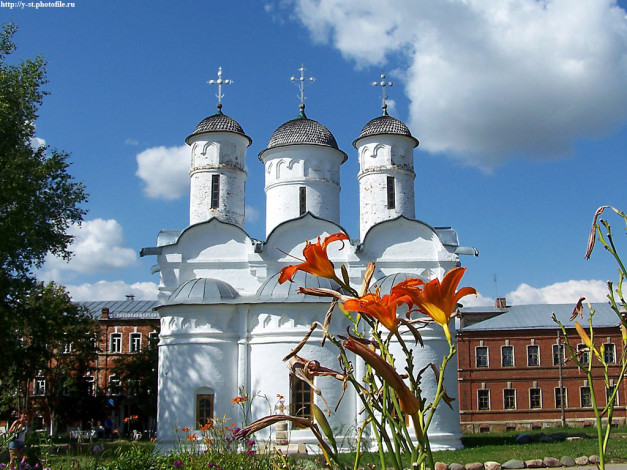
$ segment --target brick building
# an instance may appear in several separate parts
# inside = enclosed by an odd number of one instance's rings
[[[156,347],[159,329],[159,315],[152,309],[157,305],[157,301],[136,301],[130,296],[124,301],[100,301],[80,302],[99,323],[99,333],[95,344],[97,352],[95,362],[83,378],[85,387],[83,393],[94,398],[94,415],[76,422],[60,423],[69,426],[85,429],[89,427],[89,421],[98,422],[110,421],[113,429],[123,430],[129,427],[123,425],[131,416],[138,416],[135,404],[136,400],[130,399],[133,393],[133,383],[124,383],[115,375],[114,370],[117,361],[139,353],[150,347]],[[50,426],[46,408],[41,406],[41,401],[47,390],[47,379],[44,375],[33,378],[30,388],[32,409],[36,412],[35,416],[39,421],[38,426]],[[136,419],[138,428],[150,430],[156,429],[156,408],[151,416],[144,413]],[[71,354],[71,344],[66,349],[62,354]],[[152,391],[156,396],[157,390]],[[67,392],[59,391],[62,395]]]
[[[574,362],[569,359],[559,327],[551,319],[553,312],[566,327],[571,346],[582,349],[583,345],[570,319],[574,305],[525,305],[507,307],[501,298],[494,308],[463,308],[458,335],[459,406],[462,432],[497,431],[509,428],[527,429],[551,425],[559,426],[563,422],[575,426],[590,425],[594,419],[591,403],[591,393],[586,374],[578,369]],[[610,376],[618,376],[620,359],[623,352],[623,343],[617,316],[607,304],[594,304],[595,345],[605,344],[605,359],[611,363]],[[595,358],[594,393],[600,405],[605,405],[606,399],[602,369]],[[624,382],[620,388],[613,422],[624,423],[627,416],[627,398]],[[582,360],[590,355],[582,351]],[[586,318],[579,323],[587,326]]]

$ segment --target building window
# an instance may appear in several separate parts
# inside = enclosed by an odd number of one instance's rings
[[[488,367],[488,348],[485,346],[478,346],[480,347],[476,347],[476,367]]]
[[[85,388],[87,395],[94,396],[95,394],[95,378],[91,376],[85,376],[84,379],[85,384]]]
[[[196,397],[196,424],[198,429],[202,428],[205,424],[211,424],[213,419],[214,394],[198,394]]]
[[[313,419],[313,392],[310,386],[305,382],[293,376],[290,376],[290,389],[291,393],[290,402],[290,415],[309,419]]]
[[[554,367],[562,363],[563,365],[565,357],[564,354],[565,353],[563,344],[556,345],[555,343],[552,347],[553,363]]]
[[[306,213],[307,209],[306,188],[307,187],[299,187],[299,215],[302,215]]]
[[[135,332],[130,334],[129,339],[129,351],[132,353],[136,353],[141,352],[141,348],[142,334],[137,332]]]
[[[34,379],[33,390],[33,395],[36,396],[41,396],[45,395],[46,389],[46,381],[44,377],[40,376],[39,376]]]
[[[395,178],[388,175],[387,180],[387,208],[390,209],[395,209]]]
[[[539,366],[540,364],[539,346],[537,345],[528,345],[527,348],[527,360],[528,366],[532,367],[535,366]]]
[[[556,387],[555,390],[555,407],[557,408],[561,408],[562,406],[562,397],[564,398],[563,403],[564,403],[564,407],[567,407],[567,389],[565,388],[560,389],[560,387]]]
[[[490,408],[490,395],[489,390],[483,389],[479,389],[478,392],[478,401],[477,399],[478,406],[478,410],[489,410]]]
[[[157,331],[153,331],[149,333],[149,347],[155,347],[158,345],[159,339],[159,334]]]
[[[215,209],[219,208],[220,185],[220,175],[212,175],[211,196],[211,209]]]
[[[504,389],[503,393],[504,399],[504,409],[516,409],[516,393],[515,389],[507,388],[509,389]]]
[[[539,388],[532,388],[529,390],[530,408],[531,409],[538,409],[542,408],[541,397],[541,389]]]
[[[589,362],[589,349],[585,344],[581,343],[580,342],[577,346],[577,354],[581,363],[586,366]]]
[[[604,346],[604,361],[607,363],[615,363],[616,361],[616,353],[615,344],[613,343],[605,343]]]
[[[110,339],[109,352],[112,353],[121,353],[122,351],[122,334],[120,333],[113,333],[110,335]]]
[[[616,386],[612,384],[606,387],[606,403],[608,403],[609,405],[610,398],[616,387]],[[617,393],[615,396],[615,404],[613,405],[618,406],[619,404],[619,398],[620,394]]]
[[[580,406],[583,407],[592,407],[592,404],[591,391],[589,386],[585,386],[580,388]]]
[[[114,375],[113,375],[109,377],[109,395],[120,395],[121,392],[120,379]]]
[[[505,367],[513,367],[514,365],[514,351],[513,346],[504,346],[501,348],[501,352],[502,366]]]
[[[62,349],[62,353],[65,354],[70,354],[72,351],[72,343],[70,342],[65,342],[63,345]]]

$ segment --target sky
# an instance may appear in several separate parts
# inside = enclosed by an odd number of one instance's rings
[[[584,258],[592,218],[598,206],[611,205],[624,211],[627,137],[627,3],[601,0],[443,0],[250,0],[228,1],[198,0],[75,0],[64,7],[46,2],[0,3],[0,23],[14,22],[20,29],[14,38],[18,48],[8,62],[41,55],[48,61],[48,92],[36,123],[37,141],[70,153],[70,173],[85,184],[89,197],[84,224],[72,228],[74,255],[70,263],[49,257],[37,277],[65,284],[74,300],[116,300],[132,294],[137,299],[156,299],[158,275],[150,273],[155,257],[139,258],[140,248],[153,246],[161,229],[183,229],[189,225],[189,148],[183,141],[203,118],[215,113],[217,87],[209,84],[222,66],[223,78],[234,82],[223,87],[223,112],[238,121],[253,141],[247,152],[246,230],[252,238],[265,239],[265,199],[262,163],[257,159],[275,129],[298,114],[298,89],[290,79],[304,65],[306,77],[316,78],[306,89],[306,115],[328,127],[349,159],[341,168],[341,224],[353,239],[359,236],[357,154],[352,144],[366,123],[381,114],[381,88],[371,85],[384,73],[393,86],[386,87],[389,114],[405,122],[421,144],[415,151],[416,218],[434,227],[454,227],[462,245],[476,248],[480,256],[460,258],[468,270],[461,284],[476,287],[480,295],[464,299],[467,306],[492,305],[496,297],[506,297],[509,304],[574,303],[582,295],[593,301],[605,301],[607,279],[617,280],[615,261],[598,245],[589,261]],[[623,252],[627,254],[623,220],[606,211]]]

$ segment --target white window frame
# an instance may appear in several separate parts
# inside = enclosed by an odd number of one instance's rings
[[[515,355],[514,346],[512,345],[505,345],[501,346],[501,366],[504,367],[515,367]],[[505,365],[504,363],[505,358],[504,351],[506,348],[511,349],[511,365]]]
[[[116,332],[110,334],[109,343],[109,353],[121,353],[122,351],[123,336],[122,333]],[[114,338],[119,339],[119,343],[118,341],[114,341]],[[118,345],[114,349],[114,344]]]
[[[543,398],[542,389],[538,387],[533,387],[529,389],[529,408],[532,409],[542,409],[543,407]],[[532,406],[532,391],[533,391],[536,390],[539,392],[539,407],[536,407]]]
[[[121,382],[119,378],[115,375],[110,375],[108,379],[108,394],[111,396],[116,396],[121,395]]]
[[[36,376],[33,382],[33,396],[44,396],[46,393],[46,381],[45,377],[41,376]]]
[[[476,346],[475,349],[475,365],[478,369],[479,368],[489,367],[489,350],[488,346]],[[485,350],[485,365],[479,365],[479,356],[478,352],[480,349]]]
[[[491,394],[489,389],[478,389],[477,392],[477,409],[478,411],[482,411],[491,410]],[[487,396],[487,408],[481,408],[480,405],[481,401],[480,392],[485,392]]]
[[[141,352],[142,348],[142,333],[136,331],[129,334],[129,352],[132,353],[137,353]]]
[[[568,408],[568,390],[566,387],[562,387],[563,391],[563,395],[562,400],[564,400],[564,408]],[[561,407],[557,402],[557,392],[559,391],[560,387],[558,386],[554,388],[554,393],[555,407],[559,409]]]
[[[604,361],[609,364],[615,364],[616,362],[616,347],[615,343],[609,342],[608,343],[604,343],[604,349],[605,347],[604,356]],[[609,353],[610,349],[612,351],[612,355],[609,361],[607,360]]]
[[[538,367],[541,365],[540,360],[540,346],[537,344],[533,344],[531,345],[527,345],[527,366],[530,367]],[[531,364],[530,358],[531,356],[530,352],[530,348],[536,348],[537,353],[535,354],[536,358],[536,362],[535,364]]]
[[[560,351],[555,352],[558,347],[561,351],[561,363],[564,364],[565,358],[565,347],[563,343],[558,344],[553,344],[552,347],[552,361],[554,366],[559,366],[559,363],[555,361],[556,357],[556,356],[560,356]]]
[[[86,387],[87,391],[87,394],[91,396],[95,396],[96,392],[96,388],[95,377],[90,375],[87,375],[83,377],[87,385]]]
[[[591,408],[592,406],[592,399],[591,388],[589,385],[585,385],[580,387],[579,391],[580,391],[579,395],[580,401],[580,407],[585,408]],[[587,389],[588,390],[588,394],[589,404],[584,404],[584,396],[583,392]]]
[[[504,388],[503,391],[503,409],[506,410],[513,410],[517,409],[517,392],[515,388]],[[506,397],[506,392],[510,392],[509,391],[513,392],[513,407],[506,407],[507,400]]]

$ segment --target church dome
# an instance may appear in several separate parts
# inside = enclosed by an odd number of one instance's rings
[[[230,302],[239,297],[238,293],[231,285],[224,281],[212,278],[201,278],[188,281],[179,286],[168,298],[167,304],[195,304],[218,303]]]
[[[300,287],[319,288],[323,288],[336,290],[338,288],[337,284],[326,278],[322,278],[302,271],[297,271],[293,278],[293,282],[278,283],[279,273],[272,276],[258,289],[257,294],[259,302],[324,302],[329,303],[331,298],[300,294],[297,292]]]
[[[356,147],[356,142],[360,139],[366,137],[385,134],[386,135],[395,135],[406,136],[412,139],[415,143],[414,147],[418,145],[418,140],[413,137],[408,127],[401,121],[386,114],[373,119],[366,124],[363,128],[358,139],[353,142],[353,146]]]
[[[339,151],[343,153],[338,147],[335,137],[325,126],[314,120],[307,118],[302,110],[298,117],[283,124],[277,128],[270,138],[267,148],[258,154],[261,161],[261,155],[268,150],[278,147],[290,145],[317,145],[331,148]],[[344,162],[347,158],[345,153]]]
[[[190,144],[190,139],[197,135],[215,132],[230,132],[242,135],[249,141],[249,146],[252,141],[252,139],[245,134],[243,129],[239,123],[230,117],[224,114],[220,110],[217,113],[202,120],[196,127],[192,134],[185,139],[186,144]]]

